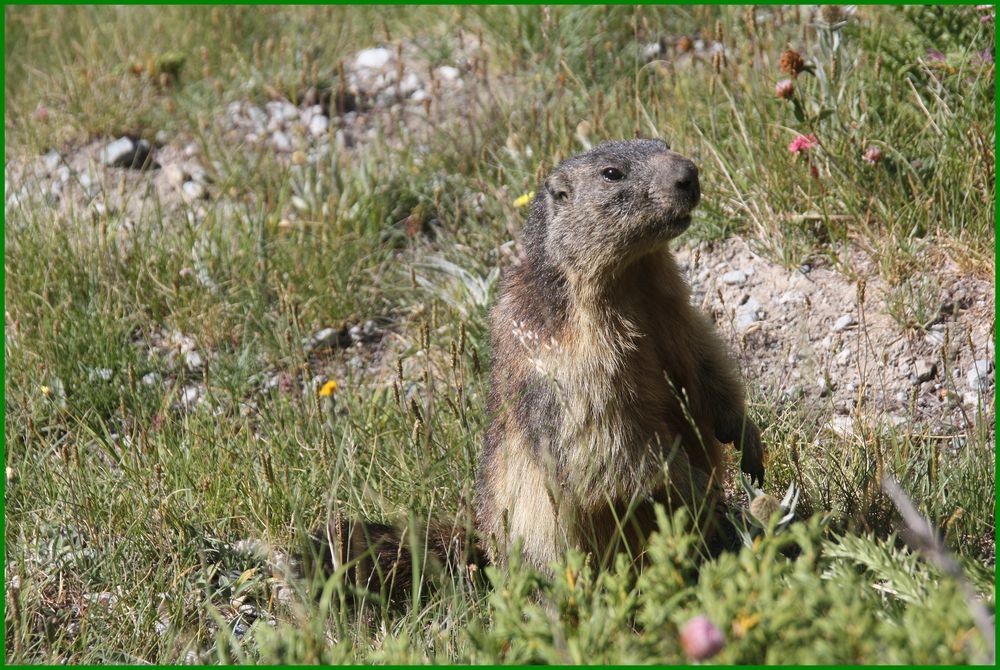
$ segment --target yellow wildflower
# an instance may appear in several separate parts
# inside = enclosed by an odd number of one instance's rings
[[[536,192],[532,191],[518,197],[513,203],[515,208],[520,208],[530,203]]]
[[[47,396],[51,393],[51,389],[49,386],[43,385],[40,388],[41,393],[46,396]]]
[[[732,623],[732,628],[734,635],[738,638],[742,638],[753,628],[758,625],[761,619],[760,615],[756,613],[752,614],[740,613]]]
[[[322,397],[327,397],[332,396],[337,388],[337,382],[332,380],[327,382],[323,385],[319,391],[319,395]]]

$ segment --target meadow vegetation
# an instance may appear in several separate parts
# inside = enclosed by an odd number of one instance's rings
[[[958,663],[983,661],[989,653],[958,583],[901,541],[898,513],[879,487],[882,476],[893,475],[938,529],[981,602],[994,611],[995,511],[994,387],[949,431],[863,420],[850,436],[824,431],[816,412],[780,403],[775,393],[749,379],[752,408],[770,450],[765,490],[780,495],[791,482],[801,490],[797,522],[713,561],[700,560],[683,511],[664,513],[644,571],[637,574],[622,560],[604,571],[576,553],[544,575],[519,565],[467,579],[423,564],[411,606],[395,611],[377,597],[361,598],[343,578],[300,579],[273,568],[336,508],[371,519],[413,519],[468,510],[483,428],[489,364],[487,310],[525,214],[515,203],[553,163],[603,139],[659,135],[700,164],[705,197],[686,239],[718,241],[741,235],[784,269],[823,263],[853,281],[870,275],[889,287],[884,307],[907,336],[920,338],[941,313],[935,268],[949,265],[980,281],[995,276],[995,71],[992,15],[972,7],[864,7],[853,10],[765,7],[164,7],[5,7],[5,657],[11,663],[351,662],[685,662],[678,631],[692,616],[707,615],[727,638],[715,661],[747,663]],[[461,69],[461,104],[430,86],[420,122],[371,100],[372,132],[349,147],[335,143],[306,161],[234,136],[224,122],[231,104],[344,95],[349,65],[363,48],[401,46],[414,70]],[[164,200],[137,185],[146,172],[107,177],[99,197],[118,197],[122,206],[98,210],[39,188],[12,198],[25,167],[52,149],[67,154],[125,134],[160,146],[194,144],[210,176],[207,201]],[[371,321],[375,335],[351,347],[310,345],[321,328],[349,329]],[[158,341],[180,333],[204,359],[194,364]],[[804,58],[800,73],[781,59],[790,46]],[[848,247],[869,254],[865,270],[851,264]],[[249,537],[270,548],[266,557],[247,550]],[[812,146],[789,151],[800,135]]]

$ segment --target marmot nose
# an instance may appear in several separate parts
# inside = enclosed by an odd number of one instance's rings
[[[697,168],[694,163],[686,159],[682,159],[675,162],[671,170],[669,177],[673,189],[680,195],[688,199],[692,207],[697,204],[700,197],[700,187]]]

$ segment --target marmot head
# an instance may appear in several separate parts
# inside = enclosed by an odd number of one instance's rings
[[[685,230],[690,223],[690,213],[700,199],[698,170],[690,160],[674,152],[661,140],[610,141],[564,161],[549,174],[534,201],[530,219],[525,229],[525,241],[528,253],[554,263],[569,274],[594,277],[621,269],[642,256],[662,249],[665,243]]]

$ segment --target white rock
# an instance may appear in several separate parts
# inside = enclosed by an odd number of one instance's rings
[[[158,385],[161,381],[161,375],[156,372],[150,372],[142,376],[141,381],[145,386],[154,386]]]
[[[801,398],[804,394],[804,393],[800,386],[793,384],[788,387],[783,391],[781,395],[782,399],[787,400],[793,400]]]
[[[305,338],[303,342],[304,348],[308,351],[317,348],[335,347],[339,340],[339,331],[334,328],[323,328],[315,333],[312,337]]]
[[[416,74],[411,72],[404,76],[399,85],[403,95],[409,95],[420,89],[422,83],[420,79]]]
[[[134,152],[135,147],[133,141],[126,136],[112,142],[105,147],[102,153],[102,161],[107,165],[117,165],[123,161]]]
[[[378,47],[380,48],[371,48],[360,51],[355,58],[355,66],[360,69],[379,69],[385,66],[392,58],[392,53],[389,49]]]
[[[982,401],[980,393],[975,391],[963,393],[962,398],[963,404],[970,406],[974,408],[979,407]]]
[[[184,361],[189,370],[196,370],[201,368],[203,364],[202,356],[196,351],[192,350],[184,353]]]
[[[42,159],[46,169],[50,173],[55,171],[59,166],[62,159],[60,154],[55,150],[51,150],[45,154]]]
[[[724,284],[734,286],[743,285],[747,280],[747,274],[739,270],[734,270],[724,274],[721,278]]]
[[[309,132],[314,136],[318,137],[327,133],[329,125],[329,119],[324,115],[320,114],[312,117],[309,122]]]
[[[182,190],[185,200],[192,202],[205,198],[207,194],[205,188],[200,183],[192,181],[187,181],[183,183]]]
[[[990,381],[989,377],[992,366],[989,360],[980,359],[975,361],[967,373],[967,380],[969,385],[973,391],[978,391],[987,387]]]
[[[90,375],[90,379],[93,380],[110,381],[114,372],[110,369],[106,368],[98,368],[92,370]]]
[[[272,144],[275,149],[280,152],[288,152],[292,151],[292,143],[290,138],[283,132],[279,131],[272,134]]]
[[[778,300],[779,304],[785,305],[790,303],[795,304],[805,304],[805,297],[803,293],[799,291],[787,291],[780,296]]]
[[[206,171],[200,165],[195,165],[190,168],[189,172],[190,180],[193,181],[204,184],[208,180]]]
[[[186,180],[187,176],[183,168],[176,164],[170,164],[162,167],[162,172],[168,184],[173,187],[180,189]]]
[[[267,122],[269,117],[262,109],[254,105],[250,105],[246,110],[247,116],[252,124],[259,130],[262,130]]]
[[[441,66],[435,69],[435,75],[446,81],[453,81],[458,79],[460,75],[460,71],[456,68],[452,66]]]
[[[760,321],[762,316],[761,311],[761,303],[753,297],[750,297],[736,309],[735,326],[738,331],[742,332],[748,330],[752,326]]]
[[[832,419],[824,426],[829,430],[841,438],[848,438],[852,436],[854,432],[854,421],[849,417],[839,416]]]
[[[121,137],[105,147],[101,154],[101,159],[104,164],[111,167],[140,168],[144,166],[149,155],[151,147],[147,141],[141,140],[134,142],[129,137]]]
[[[935,377],[937,370],[935,364],[924,359],[917,359],[914,364],[914,377],[915,383],[919,383],[927,381]]]
[[[283,123],[295,120],[299,117],[299,111],[297,107],[288,101],[280,100],[267,102],[265,106],[268,116],[272,119]]]
[[[930,330],[925,333],[924,338],[927,343],[935,347],[943,345],[945,338],[944,330]]]
[[[184,406],[189,408],[192,407],[201,400],[202,393],[200,388],[196,386],[187,386],[181,392],[180,399],[180,403]]]
[[[853,315],[843,315],[835,322],[832,328],[832,332],[837,333],[841,332],[858,323]]]

